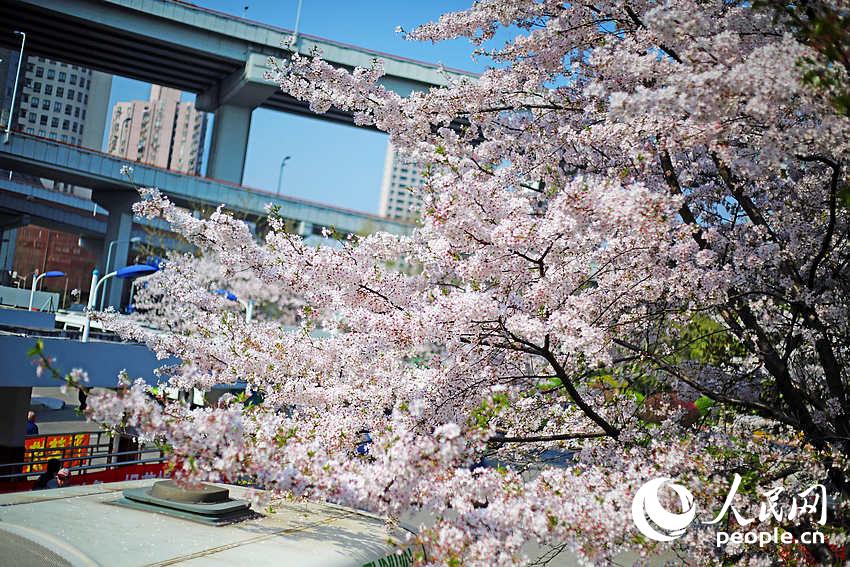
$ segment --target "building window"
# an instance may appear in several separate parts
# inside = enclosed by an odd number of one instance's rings
[[[25,85],[27,88],[31,88],[33,83],[32,79],[28,78],[26,78],[25,81]]]
[[[62,97],[64,96],[64,87],[57,87],[56,92],[56,96],[61,98]]]
[[[73,89],[68,89],[67,98],[69,100],[74,100],[75,92]]]
[[[61,112],[62,110],[62,103],[57,101],[55,103],[54,101],[53,110],[55,112]]]
[[[72,85],[76,85],[77,83],[77,78],[78,78],[76,74],[71,74],[69,79],[69,83]]]
[[[47,95],[52,95],[53,93],[53,86],[50,84],[45,84],[44,90],[44,94]]]
[[[36,121],[37,116],[35,112],[30,112],[28,115],[28,122],[34,124]]]
[[[66,104],[64,108],[64,113],[69,116],[71,115],[72,111],[72,107],[70,104]]]
[[[44,99],[42,103],[42,110],[49,111],[51,107],[50,100],[48,99]]]
[[[41,91],[41,86],[42,86],[41,82],[36,81],[33,86],[33,91],[36,93],[40,93]]]
[[[77,101],[78,103],[82,103],[83,93],[84,92],[80,91],[77,94]]]
[[[34,129],[30,127],[27,127],[26,129],[26,133],[29,134],[34,134]]]
[[[73,122],[72,125],[72,132],[77,133],[78,122]]]
[[[50,132],[49,136],[48,137],[53,140],[55,140],[59,137],[58,136],[56,132]]]
[[[29,99],[29,95],[26,93],[22,93],[22,103],[27,103]]]
[[[33,96],[30,100],[30,104],[33,108],[37,108],[38,107],[40,103],[40,99],[37,97]]]
[[[88,96],[89,95],[85,94],[84,98],[84,102],[87,106],[88,102]]]
[[[84,122],[86,119],[86,110],[84,107],[82,110],[81,117]]]
[[[47,79],[52,80],[55,78],[55,70],[53,69],[48,69],[47,72]]]
[[[62,129],[66,131],[69,130],[70,126],[70,121],[68,120],[64,120],[62,124]]]
[[[48,116],[43,114],[39,117],[40,125],[45,126],[47,125],[48,121]]]
[[[85,88],[86,86],[86,79],[81,77],[80,80],[79,86],[82,88]]]
[[[61,141],[63,142],[67,142],[68,140],[68,135],[66,134],[62,134],[61,137]]]
[[[80,116],[80,109],[79,107],[75,107],[74,110],[74,116],[75,118],[79,118]]]
[[[58,75],[58,78],[59,82],[63,82],[63,84],[66,80],[66,72],[62,71],[60,71]]]
[[[46,135],[46,131],[41,129],[38,132],[38,136],[43,137],[47,136]]]
[[[28,72],[30,72],[34,70],[35,65],[33,63],[29,63],[28,61],[26,68]]]
[[[51,128],[59,128],[59,118],[55,117],[54,116],[51,120]]]
[[[84,129],[84,125],[81,123],[79,126],[79,130],[78,132],[81,137],[83,134]]]
[[[37,78],[42,78],[44,75],[44,67],[40,66],[39,65],[36,69],[36,73],[35,74]]]

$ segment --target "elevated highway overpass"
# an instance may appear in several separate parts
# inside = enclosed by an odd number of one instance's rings
[[[412,225],[369,214],[249,188],[230,182],[184,174],[140,163],[129,163],[125,160],[105,153],[14,131],[6,144],[0,143],[0,168],[52,179],[91,188],[93,203],[37,188],[20,187],[11,182],[0,182],[0,216],[5,212],[35,217],[56,225],[64,224],[80,233],[102,234],[105,242],[118,241],[115,258],[126,258],[129,250],[129,239],[133,236],[134,219],[130,207],[139,197],[135,187],[157,187],[179,205],[195,210],[223,205],[227,209],[242,214],[246,220],[255,222],[267,215],[267,205],[275,205],[280,216],[292,222],[297,232],[305,236],[318,233],[325,227],[344,233],[359,233],[379,231],[401,234],[410,232]],[[108,305],[119,305],[122,289],[117,285],[109,290]],[[88,218],[88,207],[95,211],[108,211],[108,216]],[[129,164],[133,167],[132,181],[120,172],[122,167]]]
[[[405,96],[413,92],[446,85],[452,78],[475,77],[470,73],[391,55],[305,34],[295,35],[293,31],[262,24],[175,0],[4,0],[0,5],[0,25],[7,33],[0,32],[0,45],[17,50],[19,40],[10,31],[21,30],[27,33],[27,52],[197,94],[197,108],[215,113],[207,174],[214,178],[237,183],[242,181],[252,110],[259,107],[314,116],[303,103],[282,92],[262,76],[268,69],[267,57],[286,59],[296,52],[308,56],[315,48],[329,63],[342,67],[368,66],[376,59],[382,62],[386,73],[382,80],[383,86]],[[318,119],[353,124],[352,115],[332,108]]]
[[[410,227],[374,216],[241,187],[252,113],[257,107],[308,115],[324,120],[353,125],[353,116],[336,108],[321,116],[312,115],[306,105],[290,97],[264,78],[270,56],[286,60],[296,53],[307,55],[317,49],[328,62],[343,68],[368,65],[380,59],[386,72],[381,84],[403,96],[447,84],[452,80],[476,75],[304,34],[213,11],[178,0],[4,0],[0,2],[0,45],[17,51],[20,44],[14,30],[27,32],[26,55],[37,55],[194,93],[198,109],[214,113],[213,125],[206,178],[193,177],[134,163],[134,181],[140,185],[156,186],[180,204],[216,206],[220,203],[253,219],[265,214],[266,203],[279,204],[281,215],[294,221],[302,235],[325,225],[346,233],[379,230],[406,232]],[[94,151],[15,133],[7,144],[0,144],[0,166],[92,188],[96,202],[109,211],[104,236],[106,241],[129,239],[134,221],[128,207],[137,198],[130,182],[119,173],[125,161]],[[118,244],[117,257],[126,257],[126,245]],[[19,196],[8,195],[5,200],[23,205]],[[110,296],[109,303],[116,304],[115,296]]]
[[[342,233],[358,233],[380,231],[402,234],[411,230],[412,225],[370,214],[273,193],[207,177],[193,176],[141,163],[134,163],[109,154],[19,132],[13,132],[8,144],[0,144],[0,168],[58,180],[93,189],[93,200],[109,211],[109,200],[116,195],[134,201],[138,200],[137,187],[157,187],[177,204],[196,210],[203,206],[214,208],[222,204],[226,209],[244,214],[247,219],[254,221],[267,215],[266,207],[269,203],[278,207],[280,216],[301,226],[300,234],[309,235],[325,227],[334,229]],[[125,164],[133,167],[132,180],[120,172]],[[78,203],[80,199],[43,191],[70,202]]]

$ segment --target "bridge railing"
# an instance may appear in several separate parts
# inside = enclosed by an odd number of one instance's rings
[[[20,129],[13,129],[15,136],[45,142],[59,146],[74,149],[116,161],[123,165],[137,166],[160,171],[171,175],[194,178],[266,197],[271,200],[288,202],[293,204],[319,208],[348,215],[354,215],[384,225],[396,225],[403,228],[413,228],[413,224],[392,219],[388,219],[375,214],[346,208],[292,196],[282,196],[272,191],[193,173],[192,174],[176,171],[139,161],[135,161],[95,149],[28,133]],[[0,151],[4,150],[0,146]]]
[[[70,475],[65,484],[71,485],[88,484],[166,476],[166,454],[158,447],[148,447],[140,446],[128,436],[114,436],[106,432],[74,432],[65,434],[28,436],[23,461],[0,464],[0,493],[31,490],[36,480],[46,469],[48,462],[54,459],[60,461],[60,467],[68,469]],[[51,438],[55,440],[69,439],[87,441],[78,445],[49,446]]]

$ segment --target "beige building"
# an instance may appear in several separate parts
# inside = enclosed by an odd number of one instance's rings
[[[196,110],[193,102],[181,102],[181,91],[156,85],[152,85],[149,101],[139,101],[117,102],[113,108],[107,151],[111,154],[135,161],[189,174],[200,173],[206,123],[206,114]]]
[[[424,184],[423,167],[399,154],[395,149],[392,144],[388,143],[381,189],[379,212],[381,216],[394,220],[412,221],[418,219],[421,214],[423,200],[421,192],[412,190],[420,187]]]

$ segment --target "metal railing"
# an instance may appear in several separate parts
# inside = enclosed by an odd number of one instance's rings
[[[144,454],[156,454],[156,457],[140,458],[124,461],[116,461],[109,463],[99,463],[66,467],[73,476],[97,470],[113,469],[131,465],[162,463],[167,459],[159,448],[146,448],[136,450],[95,455],[95,457],[108,455],[115,457],[135,455],[140,456]],[[0,475],[0,481],[7,480],[29,480],[33,477],[38,477],[43,471],[23,472]],[[11,463],[2,465],[4,467],[21,467],[34,464],[46,464],[48,460],[43,461]],[[71,457],[59,459],[63,464],[81,460],[77,457]]]
[[[162,450],[156,447],[132,446],[135,442],[128,436],[116,436],[104,431],[78,431],[65,433],[32,435],[25,438],[29,448],[25,449],[22,462],[0,463],[0,481],[26,481],[43,473],[49,461],[56,459],[74,476],[98,470],[105,470],[132,465],[159,463],[166,461]],[[73,444],[81,436],[88,436],[87,443]],[[131,448],[121,451],[122,439],[131,444]]]

